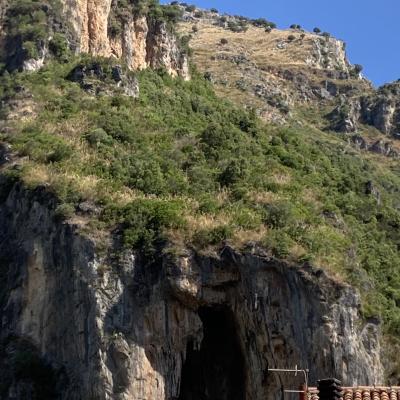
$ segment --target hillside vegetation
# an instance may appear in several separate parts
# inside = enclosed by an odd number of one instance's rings
[[[400,170],[398,160],[358,151],[349,145],[345,136],[322,131],[310,123],[310,116],[300,108],[281,125],[265,122],[251,109],[246,110],[216,95],[212,83],[193,68],[191,81],[173,79],[163,71],[144,70],[135,74],[141,91],[137,98],[126,96],[110,77],[117,62],[101,58],[77,57],[63,52],[62,59],[51,61],[38,72],[3,72],[0,81],[2,127],[0,140],[11,145],[13,161],[1,171],[11,180],[21,179],[30,187],[45,185],[59,197],[59,217],[78,224],[83,232],[105,241],[107,231],[120,236],[126,246],[137,248],[150,257],[167,243],[170,251],[179,252],[190,246],[200,251],[212,251],[225,242],[244,249],[255,243],[262,245],[273,256],[300,264],[307,262],[326,270],[333,276],[359,287],[363,297],[363,310],[365,317],[382,316],[386,332],[400,337],[400,215],[399,206]],[[71,73],[77,65],[90,66],[94,63],[104,72],[103,91],[93,94],[71,79]],[[318,109],[312,117],[319,121]]]

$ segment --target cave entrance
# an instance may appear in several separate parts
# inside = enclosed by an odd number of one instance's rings
[[[245,400],[245,374],[244,359],[237,335],[237,330],[232,312],[226,308],[205,307],[198,311],[203,324],[204,337],[199,349],[193,349],[193,343],[188,344],[186,360],[183,367],[179,400]]]

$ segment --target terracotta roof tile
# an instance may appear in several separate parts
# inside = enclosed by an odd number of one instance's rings
[[[380,387],[377,386],[373,387],[343,387],[341,400],[400,400],[400,387]],[[308,400],[320,400],[318,388],[310,387],[308,390]]]

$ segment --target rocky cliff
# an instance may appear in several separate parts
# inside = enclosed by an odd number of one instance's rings
[[[252,20],[242,17],[232,17],[205,10],[186,11],[179,26],[180,32],[191,36],[190,44],[193,50],[193,61],[214,83],[218,92],[243,105],[254,107],[264,119],[281,123],[287,122],[292,111],[303,105],[324,104],[334,101],[341,95],[350,95],[354,92],[368,92],[372,89],[370,83],[361,77],[355,68],[348,60],[345,43],[327,34],[314,34],[298,28],[285,30],[265,28],[260,20]]]
[[[19,184],[11,185],[3,182],[1,189],[0,226],[0,288],[1,352],[0,398],[5,399],[39,398],[82,399],[130,399],[134,400],[199,399],[207,392],[214,399],[280,399],[282,387],[289,388],[301,383],[287,376],[278,376],[268,373],[268,368],[293,366],[301,361],[301,366],[310,368],[310,382],[325,376],[338,376],[347,385],[381,383],[383,369],[380,361],[379,328],[374,321],[363,323],[359,315],[359,298],[354,290],[327,277],[324,272],[307,266],[293,266],[270,257],[255,246],[239,253],[229,247],[222,248],[218,257],[209,257],[190,252],[179,257],[161,256],[151,263],[134,253],[119,251],[117,258],[99,254],[93,241],[82,236],[74,226],[61,222],[55,213],[56,201],[44,187],[29,191]],[[118,254],[118,248],[109,253]]]
[[[129,13],[129,8],[123,12],[128,14],[118,19],[118,8],[122,6],[115,0],[94,1],[88,0],[65,0],[64,5],[65,11],[71,18],[73,29],[78,41],[78,51],[95,55],[123,59],[132,70],[140,70],[148,67],[155,68],[164,68],[173,76],[178,75],[185,78],[189,77],[187,58],[180,48],[176,36],[169,31],[166,23],[133,12]],[[115,23],[118,27],[112,27]]]
[[[178,76],[188,79],[189,75],[187,55],[181,48],[179,41],[164,19],[150,16],[145,10],[141,14],[135,8],[139,2],[135,1],[122,4],[115,0],[94,1],[90,0],[59,0],[49,4],[42,2],[23,5],[11,2],[0,11],[0,22],[6,35],[3,39],[3,57],[9,70],[22,69],[31,71],[36,70],[44,65],[45,60],[58,54],[62,41],[66,41],[69,48],[76,53],[87,53],[94,56],[113,57],[121,60],[132,70],[139,70],[149,67],[157,69],[164,68],[173,76]],[[24,13],[31,24],[45,24],[45,27],[38,32],[27,34],[25,30],[20,31],[14,26],[18,16],[24,17]]]
[[[179,29],[185,40],[180,40],[158,8],[151,12],[150,2],[105,0],[64,0],[49,2],[1,2],[0,15],[4,28],[0,33],[1,56],[8,70],[31,70],[32,74],[0,74],[0,400],[60,399],[65,400],[281,400],[283,389],[297,389],[302,379],[268,372],[268,368],[308,367],[312,386],[320,378],[337,377],[347,386],[399,382],[399,364],[393,350],[397,345],[399,288],[396,269],[399,241],[397,146],[386,140],[399,138],[400,95],[398,82],[375,91],[346,58],[344,43],[327,35],[307,33],[298,28],[283,31],[263,26],[266,21],[252,21],[183,6]],[[200,72],[189,83],[150,71],[131,73],[145,68],[164,69],[171,75],[189,79],[187,54],[182,45],[191,39],[193,61]],[[213,87],[222,96],[255,111],[248,112],[216,97]],[[357,150],[370,150],[393,159],[372,159]],[[394,343],[386,360],[381,351],[385,343]],[[34,73],[53,58],[54,68]],[[362,301],[359,291],[343,281],[351,282],[364,291]],[[376,128],[368,138],[362,130]],[[280,129],[279,124],[289,124],[293,129]],[[77,59],[73,54],[89,53]]]
[[[397,81],[383,86],[377,89],[377,91],[369,95],[346,99],[332,112],[331,116],[335,122],[332,126],[335,130],[343,132],[356,132],[362,123],[374,127],[385,135],[398,139],[400,138],[400,82]]]
[[[290,123],[294,120],[303,120],[305,115],[312,115],[311,124],[316,124],[315,116],[319,121],[320,127],[327,131],[350,133],[349,143],[358,142],[363,135],[363,145],[355,147],[396,158],[399,153],[399,144],[389,139],[399,139],[400,125],[400,106],[399,83],[394,81],[375,90],[369,81],[360,73],[363,68],[359,65],[352,65],[347,56],[345,43],[333,37],[328,33],[310,33],[295,25],[286,30],[271,28],[266,20],[252,20],[244,17],[223,15],[213,11],[186,8],[179,29],[182,33],[191,37],[190,43],[193,50],[193,62],[214,84],[216,89],[220,94],[243,106],[254,108],[263,119],[281,124]],[[371,128],[376,128],[373,138],[363,134]]]

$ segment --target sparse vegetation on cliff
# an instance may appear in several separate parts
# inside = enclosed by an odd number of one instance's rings
[[[64,209],[73,210],[81,201],[91,201],[101,206],[103,211],[98,218],[97,228],[119,227],[124,233],[125,243],[150,251],[159,240],[172,240],[185,246],[207,247],[228,239],[240,247],[250,240],[262,243],[275,255],[298,262],[310,261],[350,280],[362,288],[366,287],[365,315],[383,314],[389,331],[400,334],[398,310],[400,288],[397,267],[400,261],[398,253],[400,214],[396,207],[396,189],[400,184],[396,170],[378,168],[374,162],[346,150],[343,142],[319,131],[304,127],[280,128],[265,125],[252,112],[241,110],[217,97],[209,82],[194,72],[191,82],[174,79],[163,72],[143,71],[138,74],[141,93],[136,100],[115,91],[114,95],[93,96],[65,78],[80,60],[74,60],[66,64],[54,62],[35,74],[4,75],[1,79],[1,95],[3,99],[10,98],[20,86],[33,95],[40,111],[32,118],[17,122],[9,133],[2,136],[24,160],[20,176],[29,185],[48,183],[65,205]],[[365,190],[368,182],[373,182],[380,194],[379,200]],[[111,61],[98,59],[107,70]]]
[[[364,313],[366,317],[382,315],[387,332],[400,335],[400,255],[400,216],[398,200],[399,170],[396,164],[382,165],[370,155],[361,155],[348,146],[347,138],[336,137],[309,126],[307,117],[299,124],[290,118],[288,105],[278,96],[268,98],[261,92],[262,101],[276,104],[288,117],[286,126],[277,126],[261,121],[253,109],[245,110],[217,97],[211,84],[213,74],[193,72],[191,82],[171,78],[164,70],[137,72],[140,89],[139,98],[128,97],[111,79],[112,90],[93,93],[67,77],[77,65],[89,61],[84,57],[71,57],[63,35],[54,35],[48,47],[57,58],[35,73],[1,74],[0,95],[6,105],[10,99],[16,99],[22,104],[33,99],[37,107],[27,116],[10,122],[0,139],[9,143],[20,158],[20,168],[10,168],[5,174],[20,178],[31,188],[45,183],[60,199],[57,216],[71,217],[85,200],[99,208],[85,229],[113,230],[123,238],[125,244],[151,254],[160,242],[170,241],[177,246],[205,249],[228,241],[239,248],[253,241],[262,244],[272,255],[299,263],[310,262],[359,287],[364,297]],[[46,38],[46,12],[39,2],[20,0],[8,12],[15,18],[8,21],[9,36],[20,42],[29,56],[35,56],[41,41]],[[294,41],[297,36],[271,32],[277,26],[264,19],[251,20],[241,17],[228,21],[226,17],[215,17],[232,32],[221,29],[227,36],[213,42],[220,47],[230,47],[237,33],[253,29],[257,42],[263,27],[274,42],[274,57],[281,57],[284,49],[280,39]],[[161,8],[157,2],[135,3],[137,13],[147,13],[156,19],[174,25],[184,9],[176,5]],[[111,35],[120,34],[124,16],[123,7],[110,16]],[[107,72],[117,62],[100,58],[95,60]],[[230,60],[232,65],[251,64],[240,54]],[[245,91],[246,83],[238,79],[235,83]],[[181,40],[186,47],[190,36],[184,35]],[[313,118],[320,124],[321,115],[317,113]],[[6,117],[8,110],[3,107],[1,116]],[[187,6],[186,11],[195,12],[195,7]],[[361,73],[356,65],[354,72]],[[330,34],[322,33],[329,40]]]

